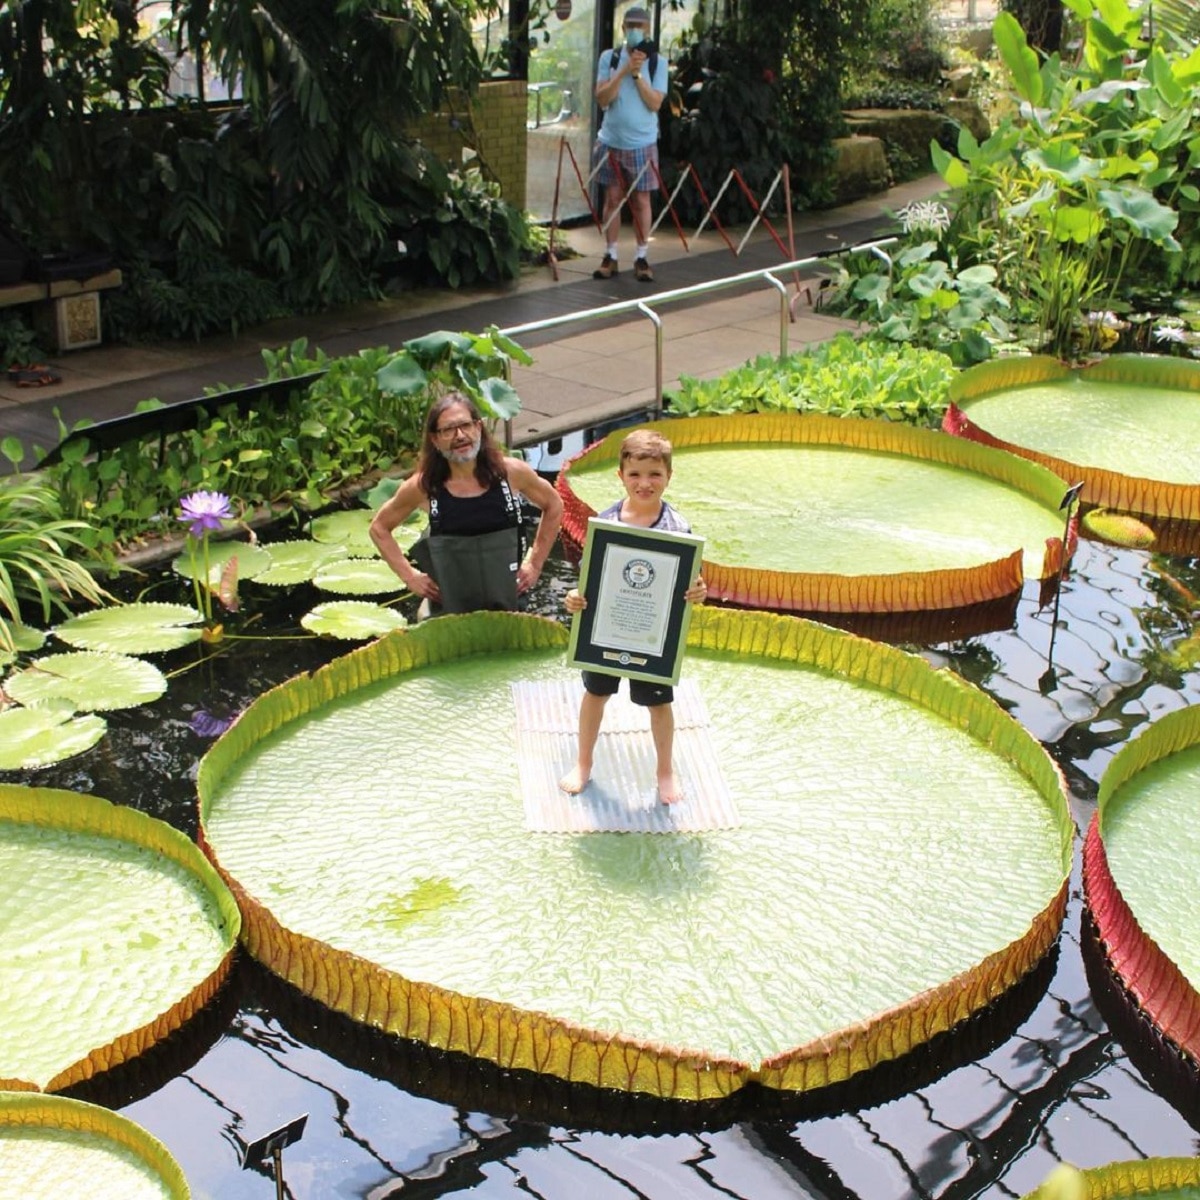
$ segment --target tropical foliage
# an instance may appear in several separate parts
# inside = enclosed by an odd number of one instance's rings
[[[932,144],[933,161],[955,193],[954,221],[944,238],[962,263],[992,266],[1013,303],[1018,320],[1033,328],[1033,342],[1064,358],[1091,348],[1091,325],[1082,320],[1087,310],[1113,308],[1126,282],[1140,276],[1148,264],[1158,264],[1174,280],[1195,278],[1197,248],[1180,243],[1180,211],[1195,211],[1200,200],[1195,174],[1200,162],[1200,142],[1194,137],[1193,119],[1200,102],[1200,52],[1143,41],[1141,12],[1118,0],[1094,10],[1088,0],[1071,0],[1068,6],[1082,24],[1084,41],[1078,60],[1069,62],[1055,54],[1040,60],[1013,15],[1001,12],[993,34],[1021,108],[981,144],[963,129],[956,157]]]
[[[809,350],[782,357],[764,356],[713,379],[703,380],[681,375],[679,388],[668,396],[670,411],[679,416],[718,415],[742,412],[806,412],[893,420],[937,428],[945,411],[947,390],[956,371],[949,357],[937,351],[893,343],[877,338],[856,339],[844,333]]]
[[[183,0],[157,30],[139,27],[135,8],[118,0],[44,0],[0,9],[0,215],[39,253],[86,247],[108,251],[125,272],[127,289],[110,307],[114,329],[124,334],[196,335],[246,324],[285,309],[302,311],[334,305],[374,293],[394,271],[447,282],[510,279],[517,270],[523,220],[476,174],[455,175],[407,132],[414,119],[447,103],[462,107],[480,82],[482,65],[472,43],[471,19],[493,7],[487,0],[428,5],[389,0],[315,6],[290,0]],[[171,69],[177,53],[196,66],[200,96],[178,97]],[[211,70],[224,94],[218,106],[203,93]],[[397,241],[417,247],[411,270],[397,251]],[[448,210],[453,221],[432,219]]]
[[[0,482],[0,651],[14,648],[14,627],[20,627],[28,615],[38,614],[45,623],[54,611],[68,611],[68,601],[74,598],[100,604],[106,594],[86,565],[89,526],[84,521],[63,519],[57,490],[48,479],[11,477]]]

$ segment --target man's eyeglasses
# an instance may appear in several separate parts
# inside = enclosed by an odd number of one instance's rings
[[[473,419],[471,420],[458,422],[447,426],[440,427],[435,430],[436,436],[443,437],[450,437],[459,433],[472,430],[479,422]]]

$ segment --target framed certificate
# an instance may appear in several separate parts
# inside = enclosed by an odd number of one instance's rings
[[[684,600],[684,593],[699,573],[704,539],[695,535],[664,532],[591,517],[583,549],[579,589],[588,606],[573,618],[568,653],[569,665],[593,671],[672,685],[678,681],[692,607]]]

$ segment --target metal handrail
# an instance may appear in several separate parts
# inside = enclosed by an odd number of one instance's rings
[[[788,353],[788,329],[792,316],[786,285],[776,275],[810,266],[837,255],[859,252],[881,253],[881,248],[899,240],[893,236],[807,257],[771,267],[657,293],[647,298],[618,302],[579,312],[560,315],[502,329],[501,334],[512,338],[569,325],[587,323],[625,314],[639,313],[651,320],[655,327],[655,412],[661,417],[663,401],[663,371],[664,349],[663,319],[655,308],[705,294],[760,281],[776,289],[780,295],[780,358]],[[505,421],[505,443],[512,445],[512,421]],[[511,366],[508,379],[511,384]]]

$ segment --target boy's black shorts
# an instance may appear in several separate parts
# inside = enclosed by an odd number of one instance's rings
[[[673,688],[669,685],[630,679],[630,699],[634,704],[645,707],[652,707],[673,703]],[[586,691],[596,696],[609,696],[617,693],[622,677],[584,670],[582,674],[583,683]]]

